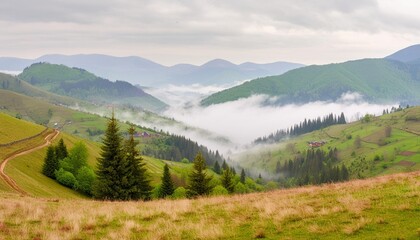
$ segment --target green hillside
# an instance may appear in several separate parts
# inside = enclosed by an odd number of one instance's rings
[[[342,94],[348,92],[357,92],[363,95],[364,99],[373,102],[403,102],[416,103],[420,102],[420,65],[407,65],[403,63],[395,61],[382,59],[365,59],[363,60],[351,61],[343,63],[317,66],[315,65],[292,70],[282,75],[256,79],[238,86],[216,93],[203,100],[201,103],[205,105],[217,104],[221,103],[249,97],[254,94],[263,94],[274,97],[278,97],[277,102],[281,104],[292,103],[305,103],[320,100],[338,100]]]
[[[63,65],[50,64],[46,63],[36,63],[24,69],[19,78],[33,85],[54,93],[88,101],[98,104],[126,104],[152,111],[159,111],[165,108],[166,104],[127,82],[121,81],[112,82],[108,80],[96,76],[82,69],[76,68],[70,68]]]
[[[56,104],[70,106],[79,105],[84,106],[88,104],[83,101],[74,99],[69,97],[63,96],[46,91],[35,87],[28,83],[10,75],[2,73],[0,73],[0,89],[11,91],[22,94],[39,99],[42,99],[51,103]]]
[[[9,143],[18,139],[27,138],[39,133],[45,129],[45,127],[35,124],[27,122],[21,121],[16,121],[16,118],[10,116],[0,112],[0,124],[1,122],[0,131],[0,144],[4,144]]]
[[[59,184],[55,181],[45,176],[41,172],[44,159],[46,152],[46,147],[26,155],[20,156],[10,161],[7,165],[5,171],[22,189],[33,196],[42,197],[79,198],[84,196]],[[8,143],[35,135],[43,131],[45,127],[22,120],[0,113],[0,143]],[[165,162],[169,165],[173,176],[176,180],[176,185],[185,186],[188,175],[192,168],[192,164],[179,162],[165,161],[151,157],[143,156],[151,180],[154,186],[160,184],[163,169]],[[88,164],[95,169],[96,165],[96,160],[99,156],[101,144],[62,132],[54,141],[53,144],[57,144],[58,140],[62,137],[69,150],[76,143],[81,141],[86,145],[89,155]],[[9,146],[4,146],[0,145],[0,159],[2,160],[13,153],[22,151],[44,142],[44,138],[51,130],[35,138],[31,139]],[[0,180],[0,192],[13,192],[1,178]],[[17,129],[9,126],[15,126],[19,127],[20,131],[15,131]],[[209,174],[217,175],[210,170],[209,169]]]
[[[420,107],[412,107],[398,112],[377,117],[371,117],[370,122],[364,122],[360,121],[342,125],[336,125],[317,131],[312,132],[268,147],[262,147],[252,151],[245,152],[234,157],[242,166],[258,171],[267,172],[272,178],[277,179],[280,175],[275,174],[277,160],[282,166],[287,161],[305,153],[309,149],[308,142],[319,141],[327,142],[320,149],[327,151],[331,149],[337,148],[339,162],[336,164],[345,164],[349,170],[351,178],[361,178],[400,172],[415,171],[420,169]],[[355,143],[359,137],[360,139],[360,144]],[[385,133],[389,128],[389,136]]]

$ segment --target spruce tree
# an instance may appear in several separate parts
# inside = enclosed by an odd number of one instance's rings
[[[166,198],[164,197],[168,196],[172,195],[174,191],[174,187],[169,170],[169,166],[166,164],[165,164],[162,178],[162,182],[160,191],[160,197],[162,198]]]
[[[68,153],[66,145],[64,143],[63,139],[61,138],[58,143],[59,144],[55,147],[55,151],[56,157],[58,160],[62,160],[67,157],[68,157]]]
[[[221,174],[221,168],[218,162],[219,161],[216,161],[213,168],[214,172],[218,174]]]
[[[132,124],[128,130],[128,138],[125,142],[124,146],[126,155],[126,159],[129,165],[129,173],[127,177],[128,184],[128,188],[130,192],[130,196],[129,198],[134,200],[141,199],[146,200],[150,199],[151,192],[152,188],[146,172],[145,164],[140,156],[139,152],[136,148],[138,142],[134,140],[135,129]]]
[[[212,181],[212,176],[208,176],[206,172],[206,165],[205,160],[200,151],[198,153],[194,159],[193,164],[194,162],[193,170],[189,176],[189,183],[187,193],[188,197],[194,197],[204,195],[209,195],[211,192],[213,187],[210,184],[211,179]]]
[[[225,170],[228,168],[229,168],[229,167],[225,160],[224,160],[222,164],[222,169]]]
[[[56,157],[54,147],[50,145],[47,149],[46,158],[45,156],[43,168],[42,170],[43,174],[51,178],[55,179],[55,171],[58,170],[59,166],[59,161]]]
[[[277,174],[281,172],[281,165],[279,159],[276,164],[276,172]]]
[[[100,156],[98,159],[96,173],[97,177],[94,183],[93,190],[93,196],[98,199],[107,200],[129,200],[132,193],[131,189],[128,189],[129,184],[128,179],[130,172],[130,168],[125,156],[122,144],[122,137],[119,132],[119,128],[113,112],[112,117],[109,119],[102,146]]]
[[[246,179],[246,176],[245,171],[243,168],[241,171],[240,182],[244,184]]]
[[[228,190],[229,193],[232,193],[234,190],[234,186],[233,177],[234,177],[233,173],[230,168],[225,169],[227,170],[223,170],[222,174],[221,179],[220,178],[223,187]]]

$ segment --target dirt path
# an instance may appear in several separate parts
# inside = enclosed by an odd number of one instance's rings
[[[24,195],[28,196],[29,194],[19,187],[14,180],[5,173],[4,170],[8,161],[9,161],[19,156],[25,155],[45,147],[51,144],[52,141],[58,136],[59,132],[58,130],[53,130],[55,131],[51,133],[44,138],[45,139],[45,143],[41,145],[35,146],[32,148],[12,155],[3,160],[0,166],[0,175],[3,180],[11,187],[18,192]]]

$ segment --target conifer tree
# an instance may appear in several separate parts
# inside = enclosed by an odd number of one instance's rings
[[[96,173],[97,177],[93,186],[93,196],[98,199],[109,200],[130,200],[132,190],[127,188],[129,187],[128,179],[130,172],[130,168],[123,151],[122,141],[122,137],[119,132],[119,128],[113,112],[112,117],[109,119],[102,146],[100,156],[98,160]]]
[[[208,176],[206,172],[206,165],[205,160],[201,153],[202,152],[199,152],[194,159],[193,164],[194,162],[193,170],[189,176],[189,183],[188,187],[187,194],[190,197],[194,197],[204,195],[209,195],[211,192],[213,188],[214,187],[210,185],[210,181],[212,180],[212,176]]]
[[[173,181],[172,181],[169,169],[169,165],[165,164],[162,178],[162,182],[160,192],[160,197],[164,198],[173,194],[174,190],[174,188]]]
[[[126,159],[128,163],[129,167],[129,173],[127,177],[128,184],[128,188],[130,189],[130,198],[135,200],[140,199],[146,200],[150,199],[151,192],[152,188],[146,172],[145,164],[140,156],[139,152],[136,148],[138,142],[134,140],[135,129],[132,124],[128,130],[128,140],[125,141],[124,148],[126,155]]]
[[[225,170],[228,168],[229,168],[229,167],[225,160],[224,160],[222,164],[222,169]]]
[[[233,173],[230,168],[225,169],[227,170],[223,170],[222,174],[221,179],[220,178],[223,187],[228,190],[229,193],[232,193],[234,190],[234,186],[235,186],[233,181],[233,177],[234,177]]]
[[[50,145],[47,149],[46,157],[45,158],[42,173],[43,171],[43,174],[51,178],[55,179],[55,171],[58,170],[59,166],[59,161],[56,157],[54,147]]]
[[[55,151],[56,157],[58,160],[62,160],[67,157],[68,157],[68,153],[66,145],[64,143],[63,139],[61,138],[58,143],[59,144],[55,147]]]
[[[241,171],[240,181],[241,183],[245,183],[246,177],[245,171],[243,168]]]
[[[216,161],[213,168],[214,172],[218,174],[221,174],[221,168],[218,162],[219,161]]]

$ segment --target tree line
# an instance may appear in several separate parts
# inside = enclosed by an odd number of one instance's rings
[[[177,161],[181,161],[186,158],[190,163],[194,159],[199,151],[205,159],[207,165],[213,165],[216,161],[221,162],[225,160],[221,154],[217,150],[215,151],[210,150],[206,147],[195,142],[183,136],[176,135],[172,135],[155,138],[151,140],[151,144],[145,146],[142,150],[142,154],[144,155],[166,160]]]
[[[310,184],[320,184],[325,183],[346,181],[349,180],[349,173],[347,167],[343,164],[340,166],[337,165],[338,161],[338,150],[335,148],[326,152],[320,149],[308,149],[305,153],[298,156],[293,160],[286,161],[283,165],[278,161],[276,165],[276,173],[280,175],[280,182],[284,187],[298,186]]]
[[[254,144],[272,143],[279,142],[283,140],[292,136],[296,136],[311,132],[317,130],[330,126],[338,124],[346,124],[346,120],[343,112],[338,116],[332,114],[334,113],[330,113],[330,114],[323,117],[324,118],[319,117],[314,119],[306,119],[302,122],[284,130],[280,130],[267,136],[261,137],[254,140]]]

